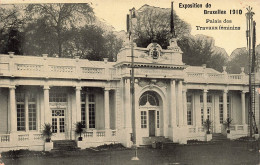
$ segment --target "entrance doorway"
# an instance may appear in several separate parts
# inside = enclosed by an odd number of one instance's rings
[[[149,110],[149,137],[154,136],[155,136],[155,110]]]
[[[52,109],[52,131],[54,135],[55,136],[53,136],[55,140],[60,140],[65,139],[65,109]]]

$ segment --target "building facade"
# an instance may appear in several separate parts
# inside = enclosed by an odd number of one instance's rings
[[[86,147],[96,146],[108,143],[121,143],[127,147],[131,146],[132,121],[130,83],[131,75],[130,71],[131,59],[130,55],[131,49],[127,44],[119,53],[117,57],[117,62],[99,61],[90,61],[77,58],[69,59],[48,57],[45,53],[41,57],[25,56],[19,56],[12,53],[8,55],[0,55],[0,151],[20,149],[44,150],[44,141],[41,131],[45,123],[50,123],[54,134],[51,140],[75,140],[77,136],[75,132],[75,123],[81,121],[84,125],[83,142]],[[178,46],[175,39],[172,39],[167,49],[162,49],[160,45],[152,43],[146,48],[134,47],[135,65],[135,121],[137,140],[137,145],[144,145],[144,138],[151,137],[164,137],[178,143],[184,143],[192,139],[205,140],[205,131],[202,124],[207,118],[212,121],[211,133],[227,133],[223,125],[227,118],[232,118],[231,138],[236,138],[248,135],[248,109],[249,101],[248,78],[242,67],[241,74],[228,74],[225,70],[221,73],[205,66],[187,66],[182,61],[182,51]],[[257,125],[259,126],[259,95],[256,95],[256,109],[255,116]],[[256,75],[256,83],[259,87],[259,75]]]

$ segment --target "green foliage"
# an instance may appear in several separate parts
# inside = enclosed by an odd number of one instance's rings
[[[210,129],[212,125],[212,121],[208,119],[206,119],[203,123],[204,128],[207,130],[207,134],[210,134]]]
[[[83,131],[84,127],[84,124],[81,122],[77,122],[76,125],[75,133],[79,134],[81,138],[81,134],[82,134],[84,130]]]
[[[45,123],[42,131],[43,136],[47,139],[45,140],[48,141],[50,140],[52,135],[53,135],[52,130],[51,131],[52,127],[51,124],[47,123]]]
[[[229,130],[232,123],[232,119],[231,118],[227,118],[225,122],[224,120],[224,123],[223,123],[225,127],[225,128]]]
[[[138,14],[137,19],[137,24],[134,28],[135,34],[135,41],[138,47],[147,47],[151,42],[155,41],[159,44],[165,49],[169,44],[169,40],[172,36],[170,32],[170,19],[171,11],[170,9],[166,9],[158,8],[146,5],[145,5],[138,10],[137,9]],[[184,35],[186,34],[190,34],[190,25],[185,22],[178,17],[174,10],[174,19],[176,35],[180,38]]]
[[[63,57],[62,48],[63,50],[63,44],[66,40],[65,41],[66,37],[65,33],[74,26],[82,26],[82,22],[87,22],[91,21],[94,17],[93,16],[93,10],[88,3],[70,3],[62,4],[58,3],[60,4],[31,4],[26,7],[27,16],[33,19],[33,18],[40,19],[44,19],[46,22],[48,27],[51,28],[55,35],[55,41],[57,42],[58,46],[58,53],[59,57]]]
[[[200,35],[194,36],[196,37],[189,35],[191,36],[185,36],[178,41],[178,46],[182,49],[183,53],[183,62],[188,65],[195,66],[202,66],[200,65],[205,64],[209,67],[217,70],[218,71],[222,71],[222,67],[226,64],[227,59],[226,55],[215,50],[217,49],[214,44],[214,39],[206,36]]]

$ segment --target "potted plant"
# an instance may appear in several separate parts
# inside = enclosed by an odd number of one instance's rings
[[[255,132],[254,136],[257,141],[259,138],[259,134],[258,129],[259,128],[255,127]]]
[[[230,139],[231,137],[230,131],[230,127],[232,123],[232,119],[231,118],[227,118],[225,122],[224,123],[225,128],[227,133],[227,138]]]
[[[232,119],[231,118],[227,118],[225,122],[224,123],[225,129],[227,130],[227,134],[230,134],[230,127],[232,123]]]
[[[51,124],[47,123],[45,123],[43,127],[43,129],[42,133],[45,138],[45,146],[44,150],[47,151],[51,151],[49,150],[53,149],[53,143],[51,140],[52,133],[53,135],[51,128],[52,130],[52,128]]]
[[[208,119],[206,119],[203,124],[204,128],[206,128],[206,141],[210,141],[212,139],[212,135],[210,131],[211,125],[212,125],[212,121],[211,121]]]
[[[78,137],[77,146],[80,148],[84,148],[84,142],[81,140],[83,139],[82,136],[81,136],[84,130],[84,124],[81,122],[77,122],[76,125],[75,133],[81,135]]]
[[[75,133],[81,135],[78,137],[78,141],[82,141],[82,136],[81,136],[83,132],[84,126],[82,122],[77,122],[76,125]]]

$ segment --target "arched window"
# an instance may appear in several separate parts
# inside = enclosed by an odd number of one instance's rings
[[[157,93],[152,91],[147,91],[143,93],[139,100],[139,106],[143,106],[149,104],[152,106],[159,106],[159,100],[157,96]]]

